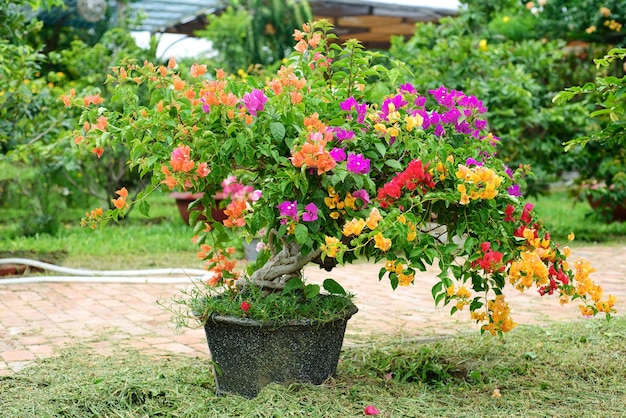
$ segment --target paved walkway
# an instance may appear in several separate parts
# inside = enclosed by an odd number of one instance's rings
[[[115,346],[129,347],[150,355],[174,355],[209,356],[203,329],[186,329],[178,332],[169,320],[170,314],[155,301],[166,301],[187,284],[55,283],[3,284],[0,278],[0,375],[7,375],[19,370],[35,359],[54,356],[58,349],[80,342],[88,342],[96,353],[106,354]],[[415,286],[405,287],[392,291],[387,281],[378,282],[378,267],[367,264],[358,264],[336,269],[331,275],[356,295],[356,303],[360,310],[348,323],[344,346],[348,347],[376,340],[383,336],[423,339],[441,335],[463,332],[478,332],[478,328],[468,317],[467,312],[459,312],[453,316],[449,316],[449,307],[435,307],[429,290],[436,281],[436,271],[422,273],[417,277]],[[626,312],[626,246],[575,247],[571,260],[583,257],[591,261],[596,270],[593,277],[608,292],[618,296],[618,316]],[[507,296],[515,322],[522,324],[544,324],[560,320],[585,321],[581,319],[577,303],[561,306],[556,298],[547,296],[542,298],[534,291],[522,294],[509,288]],[[306,274],[308,282],[320,282],[329,276],[325,271],[312,267],[307,269]]]

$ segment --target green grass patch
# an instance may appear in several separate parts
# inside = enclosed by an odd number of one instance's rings
[[[93,355],[87,343],[64,351],[59,357],[39,361],[21,372],[0,378],[0,408],[3,417],[288,417],[359,417],[367,405],[375,405],[384,417],[494,417],[513,416],[536,417],[624,417],[626,411],[626,320],[618,318],[608,323],[598,319],[559,324],[547,327],[521,326],[503,339],[476,335],[463,335],[427,342],[395,340],[380,341],[364,348],[344,350],[336,378],[320,386],[297,384],[287,386],[269,385],[256,399],[248,400],[235,396],[216,397],[209,357],[195,358],[183,356],[147,357],[134,352],[121,351],[109,356]],[[500,391],[502,397],[492,397],[495,389]]]
[[[626,243],[626,222],[615,222],[609,223],[599,218],[587,201],[580,201],[571,196],[564,190],[556,190],[547,194],[528,199],[531,203],[535,204],[535,208],[552,234],[552,238],[562,243],[566,243],[568,234],[573,231],[577,239],[573,242],[579,244],[586,243]]]

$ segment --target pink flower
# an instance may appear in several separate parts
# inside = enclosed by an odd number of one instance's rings
[[[297,222],[298,218],[297,201],[289,202],[291,201],[285,201],[278,205],[277,204],[277,208],[281,216],[287,218],[291,218]],[[288,220],[284,219],[280,221],[285,224]]]
[[[379,415],[380,411],[378,409],[371,405],[367,405],[364,410],[364,414],[368,416],[375,415]]]
[[[251,93],[246,93],[243,98],[243,101],[249,113],[253,116],[257,116],[257,112],[264,110],[267,99],[263,91],[264,90],[254,89]]]
[[[309,203],[309,204],[305,206],[305,211],[302,215],[302,217],[303,221],[312,222],[317,220],[318,218],[318,209],[314,203]]]

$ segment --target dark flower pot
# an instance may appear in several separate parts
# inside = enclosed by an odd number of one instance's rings
[[[217,395],[236,394],[249,398],[256,397],[263,387],[273,382],[284,384],[299,382],[319,385],[335,374],[348,319],[359,310],[352,304],[343,317],[333,322],[321,323],[307,320],[293,321],[285,325],[278,326],[245,318],[211,315],[204,327],[213,363],[216,380]]]
[[[601,199],[594,199],[590,196],[588,196],[587,199],[591,207],[595,210],[601,211],[606,217],[612,221],[622,222],[626,221],[626,203],[622,203],[612,207],[608,204],[603,203]]]
[[[189,224],[190,213],[188,208],[189,204],[202,197],[204,193],[195,193],[175,192],[170,194],[171,197],[175,199],[180,214],[183,220],[187,224]],[[217,207],[211,208],[211,215],[215,221],[222,222],[229,217],[220,208],[220,204],[223,199],[216,197],[214,198]],[[204,208],[202,204],[199,204],[194,210],[202,211]],[[201,215],[197,218],[200,220],[206,220],[205,215]]]

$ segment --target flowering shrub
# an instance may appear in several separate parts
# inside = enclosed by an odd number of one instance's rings
[[[626,48],[613,48],[602,58],[594,60],[601,73],[593,82],[588,82],[581,86],[572,86],[559,93],[553,101],[562,104],[581,98],[590,106],[589,117],[595,124],[586,135],[577,137],[566,143],[566,150],[581,145],[589,156],[587,163],[579,168],[580,180],[576,192],[601,209],[600,213],[607,221],[624,220],[615,215],[622,210],[626,199],[626,171],[624,167],[626,160],[626,131],[624,124],[626,113],[626,102],[621,94],[626,86],[624,61],[626,57]]]
[[[118,202],[116,210],[88,213],[83,222],[92,226],[118,216],[132,203],[147,211],[146,195],[159,188],[204,192],[203,207],[209,207],[224,178],[231,174],[254,190],[255,199],[234,199],[227,226],[211,221],[209,210],[204,213],[210,221],[196,223],[195,232],[201,255],[213,273],[210,284],[238,288],[236,284],[252,284],[270,289],[298,286],[302,268],[311,261],[327,269],[362,258],[382,262],[379,277],[389,280],[392,287],[412,285],[415,272],[436,264],[441,269],[440,280],[431,290],[436,303],[452,304],[452,312],[465,310],[491,334],[507,332],[515,326],[503,293],[508,284],[522,292],[535,286],[541,295],[556,295],[562,303],[580,298],[582,314],[613,313],[614,298],[603,299],[602,289],[589,278],[592,268],[582,259],[571,267],[566,258],[570,251],[555,244],[530,205],[520,197],[525,168],[509,169],[497,156],[498,138],[488,131],[484,105],[475,97],[441,87],[423,93],[409,83],[381,95],[379,81],[393,82],[399,70],[390,63],[378,64],[383,58],[362,48],[356,40],[340,46],[331,42],[330,24],[321,20],[295,32],[296,50],[273,77],[265,81],[239,80],[219,70],[210,78],[204,65],[192,65],[188,75],[177,71],[174,60],[167,67],[127,62],[115,68],[108,81],[116,84],[123,111],[113,111],[105,105],[85,107],[83,128],[76,132],[76,142],[102,153],[112,143],[125,143],[130,149],[130,165],[153,175],[153,184],[133,202]],[[234,230],[262,236],[267,249],[246,273],[238,272],[226,249],[220,247],[220,236]],[[144,107],[125,88],[137,84],[150,91],[152,101]],[[331,292],[342,293],[339,283],[330,281],[326,287]],[[306,287],[309,296],[320,288]]]

